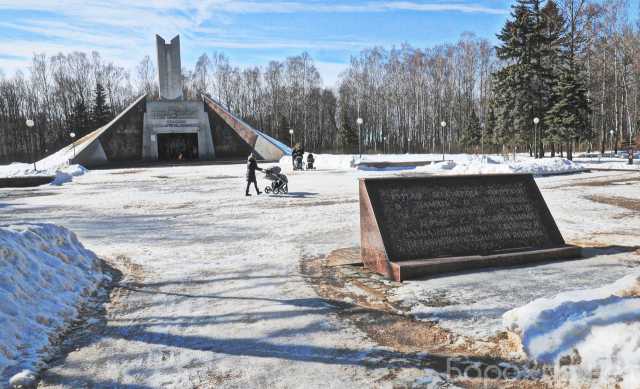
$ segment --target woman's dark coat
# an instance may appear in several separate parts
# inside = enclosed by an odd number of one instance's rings
[[[254,159],[249,159],[247,165],[247,170],[246,177],[247,181],[251,182],[256,180],[256,175],[255,171],[257,170],[261,170],[258,166],[256,160]]]

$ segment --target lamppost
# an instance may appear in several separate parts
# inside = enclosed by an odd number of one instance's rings
[[[294,145],[294,131],[293,129],[289,129],[290,139],[292,149]]]
[[[383,154],[386,154],[387,152],[387,136],[384,136],[383,139]]]
[[[440,126],[441,124],[442,130],[441,140],[442,144],[442,148],[443,162],[445,159],[445,144],[444,140],[445,128],[447,124],[446,121],[441,121]]]
[[[540,121],[541,120],[537,117],[535,117],[533,118],[534,128],[534,148],[533,146],[534,152],[534,158],[538,158],[537,131],[537,126]]]
[[[408,145],[407,149],[407,153],[410,154],[411,152],[410,145],[411,147],[411,138],[408,138],[407,141],[408,142],[407,147]]]
[[[358,134],[359,139],[358,141],[359,151],[360,159],[362,155],[361,138],[361,126],[363,123],[363,119],[359,117],[358,117],[356,121],[356,122],[358,126]]]
[[[480,125],[481,129],[481,155],[485,156],[484,155],[484,138],[485,124],[483,121]]]
[[[32,119],[27,119],[25,123],[28,128],[33,128],[35,123],[34,122]],[[36,160],[37,156],[35,155],[34,155],[34,161],[33,163],[34,167],[34,171],[38,172],[37,171]],[[35,151],[35,149],[33,150]],[[37,153],[33,153],[35,154]]]
[[[72,140],[73,152],[73,158],[75,159],[76,156],[75,143],[74,139],[76,135],[74,132],[70,132],[69,136],[70,136]]]
[[[614,131],[612,130],[611,129],[609,133],[610,135],[610,154],[612,158],[613,156],[613,139]]]

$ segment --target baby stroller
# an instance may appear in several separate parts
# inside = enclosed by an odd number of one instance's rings
[[[307,170],[311,170],[315,169],[314,163],[315,161],[313,154],[309,153],[307,157]]]
[[[271,181],[271,184],[265,187],[264,192],[268,194],[272,192],[275,194],[284,194],[288,193],[288,180],[287,176],[281,173],[280,167],[276,166],[264,170],[265,176],[267,180]]]

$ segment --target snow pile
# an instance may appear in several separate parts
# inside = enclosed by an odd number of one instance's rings
[[[69,165],[70,161],[75,157],[76,153],[72,144],[63,148],[57,152],[46,157],[36,162],[35,166],[38,170],[34,169],[34,164],[14,162],[8,165],[0,166],[0,177],[48,176],[56,176],[51,185],[61,185],[64,183],[72,181],[73,177],[80,176],[87,172],[87,169],[80,165]]]
[[[416,170],[422,172],[438,174],[497,174],[520,173],[528,173],[539,176],[579,172],[584,171],[585,168],[568,160],[561,158],[529,159],[525,159],[518,161],[506,161],[503,157],[497,156],[484,156],[470,155],[465,159],[459,158],[455,160],[440,162],[417,168]]]
[[[0,377],[7,377],[22,371],[23,376],[30,374],[24,370],[38,370],[42,365],[56,336],[79,314],[77,309],[106,277],[102,274],[100,264],[95,254],[83,247],[74,233],[62,227],[50,224],[31,224],[0,227]]]
[[[70,165],[56,171],[54,181],[50,184],[55,185],[61,185],[67,182],[71,182],[74,177],[80,176],[84,174],[89,170],[80,165]]]
[[[36,166],[38,170],[34,170],[34,164],[18,163],[10,163],[12,164],[0,166],[0,177],[13,177],[36,176],[56,176],[52,184],[55,185],[61,185],[64,183],[72,181],[73,177],[84,175],[88,170],[80,165],[67,165],[67,164],[47,166],[43,166],[38,163]]]
[[[345,170],[352,169],[358,159],[358,155],[342,154],[314,154],[314,165],[321,170]],[[280,159],[279,164],[286,170],[292,170],[292,156],[284,156]],[[303,160],[305,168],[306,166],[307,157],[309,153],[305,153]]]
[[[393,154],[363,155],[361,159],[359,155],[314,154],[316,167],[321,170],[350,170],[362,163],[378,163],[382,162],[416,164],[423,162],[433,162],[428,165],[415,167],[412,171],[434,174],[451,174],[455,175],[470,174],[496,174],[519,173],[530,173],[538,176],[586,171],[585,167],[562,158],[551,158],[537,159],[525,157],[515,161],[510,161],[501,156],[492,155],[486,156],[463,154],[444,155],[446,160],[442,161],[442,155],[430,154]],[[361,170],[390,171],[402,170],[395,166],[387,168],[372,168],[360,167]],[[286,168],[292,167],[291,156],[284,156],[279,163]]]
[[[605,380],[611,377],[622,377],[624,388],[640,388],[640,305],[640,270],[611,284],[596,289],[571,291],[559,294],[552,298],[541,298],[533,301],[526,305],[506,312],[503,316],[503,324],[511,331],[519,335],[525,352],[536,361],[549,364],[573,364],[575,370],[586,376],[590,376],[592,371],[599,370],[601,379]]]

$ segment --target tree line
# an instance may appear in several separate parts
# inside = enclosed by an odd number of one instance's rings
[[[106,123],[129,103],[136,92],[130,81],[129,73],[123,68],[102,59],[99,54],[94,52],[90,55],[83,53],[60,54],[50,57],[40,54],[34,56],[27,76],[19,70],[13,77],[5,78],[0,71],[0,161],[6,162],[17,161],[33,161],[53,152],[71,142],[70,133],[74,132],[79,137]],[[33,127],[27,127],[27,120],[33,121]]]
[[[261,66],[239,68],[222,53],[202,54],[192,69],[183,69],[185,98],[197,99],[202,92],[211,95],[250,124],[283,141],[290,142],[289,130],[293,128],[295,141],[316,152],[416,152],[505,152],[517,149],[538,156],[564,153],[570,158],[574,150],[601,151],[635,138],[640,124],[640,27],[628,18],[628,3],[624,0],[517,0],[503,28],[497,33],[498,45],[466,32],[457,42],[419,49],[407,44],[392,48],[372,47],[353,56],[334,89],[325,87],[312,58],[305,53]],[[147,56],[131,71],[103,59],[96,52],[63,54],[50,57],[35,55],[26,75],[20,71],[10,77],[0,76],[0,161],[37,159],[69,143],[71,131],[81,136],[107,122],[142,92],[154,98],[158,96],[157,76],[153,60]],[[26,119],[34,120],[34,128],[26,127]]]
[[[628,3],[622,0],[591,2],[584,0],[518,0],[512,7],[511,15],[497,36],[499,42],[495,47],[486,40],[465,33],[458,42],[420,50],[407,45],[388,51],[382,48],[369,49],[352,58],[350,66],[343,76],[339,89],[337,124],[342,145],[354,151],[359,143],[357,117],[364,119],[360,129],[364,151],[411,152],[487,152],[526,151],[536,156],[565,154],[571,159],[573,150],[592,151],[618,147],[637,137],[640,120],[638,97],[640,90],[640,30],[638,24],[628,19]]]

